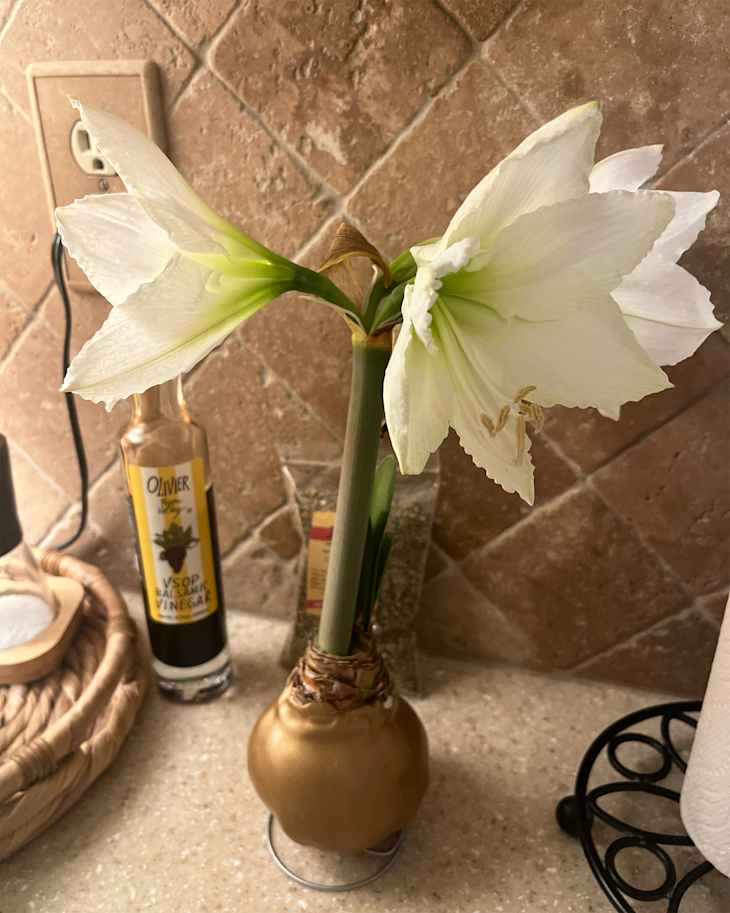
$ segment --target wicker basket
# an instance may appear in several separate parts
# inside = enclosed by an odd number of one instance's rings
[[[28,685],[0,686],[0,861],[13,853],[63,815],[114,760],[131,727],[148,685],[148,662],[140,650],[135,629],[120,595],[97,568],[67,555],[47,551],[39,556],[45,572],[75,579],[85,586],[82,622],[61,666],[53,673]]]

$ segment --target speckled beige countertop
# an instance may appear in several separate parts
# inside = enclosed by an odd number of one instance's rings
[[[286,630],[281,622],[231,614],[230,633],[237,665],[237,686],[216,702],[199,706],[173,706],[152,693],[116,763],[64,819],[0,867],[0,913],[131,913],[150,910],[162,913],[317,913],[329,911],[364,913],[602,913],[611,907],[592,881],[578,845],[560,833],[554,821],[555,800],[569,792],[579,758],[593,735],[616,717],[653,701],[655,696],[597,684],[539,677],[525,672],[436,659],[429,660],[428,697],[415,702],[430,734],[433,784],[396,865],[376,884],[351,894],[316,894],[289,882],[271,863],[264,839],[265,812],[248,781],[245,763],[245,741],[256,716],[282,685],[284,674],[275,661]],[[726,913],[730,908],[730,882],[715,874],[686,901],[688,913]],[[281,842],[292,861],[318,877],[350,877],[359,867]]]

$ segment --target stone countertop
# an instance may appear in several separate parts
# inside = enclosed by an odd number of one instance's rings
[[[570,791],[579,760],[592,737],[613,719],[662,698],[594,683],[541,677],[519,670],[428,658],[428,696],[414,702],[429,732],[433,783],[396,864],[378,883],[350,894],[316,894],[287,880],[270,860],[264,838],[266,815],[248,780],[245,763],[245,740],[259,712],[281,687],[285,676],[275,661],[287,628],[278,621],[231,613],[229,624],[238,682],[226,695],[204,706],[171,705],[152,692],[118,759],[70,813],[0,867],[0,913],[215,913],[318,913],[333,910],[354,913],[602,913],[611,907],[592,880],[578,845],[559,831],[553,818],[556,801]],[[350,878],[359,864],[294,847],[285,838],[281,844],[289,860],[317,878]],[[730,909],[730,882],[716,874],[692,890],[690,913],[719,913]],[[133,613],[139,614],[139,600],[133,599]]]

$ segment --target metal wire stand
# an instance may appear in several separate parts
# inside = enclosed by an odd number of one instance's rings
[[[384,849],[370,849],[365,852],[366,856],[378,857],[383,860],[382,864],[370,875],[352,882],[331,884],[315,882],[307,879],[297,873],[284,862],[275,846],[274,835],[274,827],[275,819],[273,814],[269,814],[267,825],[267,842],[268,848],[275,863],[290,879],[307,888],[321,892],[329,893],[346,892],[356,890],[372,883],[384,875],[394,864],[402,847],[405,837],[405,830],[400,831],[394,838],[392,845]]]
[[[659,785],[675,768],[684,775],[687,765],[676,748],[671,731],[672,723],[680,723],[696,730],[696,716],[703,706],[699,700],[653,706],[630,714],[615,722],[597,737],[584,756],[577,775],[574,794],[562,799],[556,808],[556,816],[562,831],[579,840],[594,876],[618,913],[638,913],[630,901],[655,902],[657,911],[690,913],[689,907],[682,904],[690,887],[715,869],[709,862],[702,862],[679,877],[675,862],[666,848],[695,846],[686,833],[668,834],[641,829],[616,818],[601,807],[600,798],[615,793],[643,793],[679,802],[681,793]],[[639,888],[625,880],[617,870],[617,858],[627,848],[640,848],[651,854],[663,867],[664,879],[656,888],[649,890]],[[649,746],[656,751],[659,763],[655,770],[647,772],[635,770],[623,764],[617,756],[618,747],[631,742]],[[589,789],[589,781],[595,765],[605,748],[611,766],[622,779]],[[612,841],[602,856],[594,841],[592,830],[596,817],[622,835]],[[631,727],[654,719],[660,722],[660,740],[639,732],[629,731]]]

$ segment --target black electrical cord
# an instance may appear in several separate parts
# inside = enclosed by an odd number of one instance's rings
[[[88,467],[74,394],[65,392],[67,411],[77,459],[80,483],[81,514],[77,531],[64,542],[55,546],[59,550],[66,549],[79,539],[86,526],[88,517],[88,498],[89,478]],[[60,234],[56,233],[53,240],[51,254],[54,278],[63,302],[65,317],[65,330],[63,348],[63,376],[64,379],[70,363],[70,353],[72,330],[71,306],[63,272],[63,248]]]

